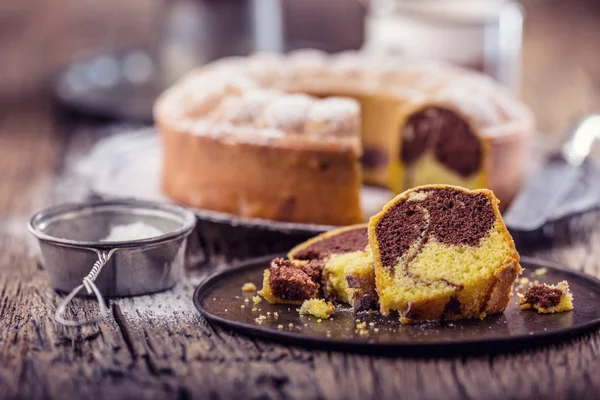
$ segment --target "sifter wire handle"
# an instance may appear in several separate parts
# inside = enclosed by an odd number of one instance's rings
[[[112,249],[107,252],[94,249],[98,256],[98,260],[94,264],[90,272],[83,278],[82,283],[73,289],[65,298],[56,311],[55,316],[55,320],[62,325],[73,327],[79,327],[94,324],[99,322],[106,318],[108,314],[108,309],[100,291],[94,282],[116,249]],[[67,306],[73,299],[84,287],[89,295],[90,294],[94,293],[99,304],[99,314],[95,317],[91,319],[83,321],[67,320],[63,316]]]

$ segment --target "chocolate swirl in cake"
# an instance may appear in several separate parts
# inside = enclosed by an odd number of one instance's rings
[[[549,308],[557,306],[560,302],[563,295],[563,293],[560,289],[556,288],[549,287],[548,285],[539,284],[533,286],[526,291],[524,295],[525,301],[530,304],[535,304],[543,308]]]
[[[408,165],[414,164],[428,149],[433,150],[436,159],[442,164],[464,177],[468,177],[479,170],[482,162],[482,148],[479,140],[465,120],[453,111],[438,107],[427,107],[409,117],[404,129],[401,148],[401,157],[403,162]]]
[[[312,260],[317,259],[322,260],[332,254],[347,253],[366,249],[368,242],[367,226],[363,228],[357,229],[351,229],[318,241],[307,246],[296,253],[293,257],[300,260]]]
[[[376,233],[377,239],[380,244],[380,253],[382,265],[392,272],[401,258],[408,253],[402,267],[406,275],[415,281],[426,285],[432,282],[411,275],[409,269],[410,264],[418,255],[429,239],[433,238],[438,242],[450,245],[457,245],[476,246],[479,242],[491,229],[495,220],[493,209],[488,198],[482,194],[471,194],[460,192],[450,189],[438,189],[433,196],[425,190],[413,192],[414,199],[397,203],[387,211],[376,227]],[[462,285],[442,280],[449,285],[459,288]]]
[[[303,265],[295,265],[292,261],[280,258],[277,258],[272,261],[269,271],[269,285],[273,294],[279,298],[284,300],[295,301],[300,301],[308,299],[314,296],[318,291],[320,287],[319,280],[320,282],[321,269],[309,264]]]

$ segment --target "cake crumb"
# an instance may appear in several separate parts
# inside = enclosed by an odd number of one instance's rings
[[[213,297],[212,300],[215,301],[216,301],[216,297]]]
[[[379,328],[375,328],[373,329],[375,333],[379,332]]]
[[[519,284],[522,286],[528,285],[527,284],[531,281],[526,277],[522,277],[521,279],[520,277]]]
[[[277,327],[278,330],[281,330],[285,327],[281,324],[279,324]]]
[[[289,323],[288,326],[289,328],[293,328],[294,326],[294,324],[293,323]]]
[[[368,330],[364,329],[360,329],[359,331],[359,335],[364,336],[362,335],[366,335],[370,332]]]
[[[319,323],[323,322],[321,321],[323,320],[319,318],[317,321]]]
[[[257,288],[255,284],[251,282],[246,282],[248,283],[244,283],[241,290],[244,292],[254,292],[258,289]]]
[[[320,319],[327,319],[332,315],[335,310],[335,306],[331,302],[327,302],[322,299],[311,299],[303,302],[298,312],[302,315],[311,315],[316,317]]]
[[[252,300],[254,304],[258,304],[262,302],[262,298],[261,297],[257,295],[258,296],[254,296],[253,295]]]
[[[541,284],[537,284],[531,287],[523,294],[519,294],[520,304],[520,308],[523,310],[535,309],[539,313],[553,313],[569,311],[573,309],[573,297],[567,281],[562,281],[555,285]]]
[[[375,325],[375,323],[374,322],[370,322],[369,325],[369,326],[374,327]]]
[[[273,317],[277,320],[279,318],[279,314],[278,312],[274,312],[273,315]]]
[[[224,312],[228,312],[228,311],[227,307],[225,310],[224,308]]]
[[[366,322],[363,322],[356,324],[356,328],[359,329],[366,329],[367,325],[367,323]]]
[[[244,309],[245,307],[245,305],[241,305],[241,308]]]
[[[256,312],[259,310],[255,307],[253,307],[252,310],[252,312]]]
[[[266,316],[262,315],[258,316],[260,317],[255,318],[255,322],[260,325],[261,324],[267,319]]]
[[[245,303],[249,303],[249,299],[247,298],[245,298],[244,301]]]
[[[267,312],[267,316],[270,316],[271,314],[271,312]]]
[[[546,274],[548,270],[544,267],[543,267],[535,270],[534,273],[537,276],[542,276]]]

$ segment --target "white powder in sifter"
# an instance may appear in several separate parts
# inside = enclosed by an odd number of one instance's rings
[[[163,235],[165,233],[151,225],[145,224],[142,220],[131,224],[119,225],[111,227],[109,234],[104,238],[99,240],[102,242],[106,242],[125,241],[147,239]]]

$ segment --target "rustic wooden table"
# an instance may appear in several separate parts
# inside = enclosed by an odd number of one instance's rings
[[[600,335],[598,331],[554,345],[507,354],[445,358],[384,358],[305,349],[279,345],[227,332],[211,325],[193,311],[190,298],[193,286],[202,278],[204,271],[190,271],[190,277],[168,294],[112,302],[110,319],[93,328],[67,329],[53,322],[53,313],[61,299],[48,285],[43,267],[36,262],[36,247],[24,228],[30,214],[41,207],[81,195],[79,184],[56,178],[107,132],[105,123],[76,119],[56,112],[44,84],[55,70],[84,49],[108,48],[137,43],[152,32],[150,22],[159,2],[121,2],[117,0],[83,4],[61,0],[41,2],[12,0],[0,5],[0,398],[260,398],[600,398]],[[600,7],[592,1],[527,1],[529,13],[525,44],[524,97],[534,107],[542,129],[552,141],[576,114],[597,109],[600,99],[597,46],[600,35]],[[520,247],[521,253],[564,262],[570,267],[596,276],[600,275],[600,212],[591,212],[564,222],[551,244]],[[80,300],[78,316],[84,318],[94,312],[90,302]],[[137,28],[132,27],[129,10],[136,10]]]

